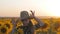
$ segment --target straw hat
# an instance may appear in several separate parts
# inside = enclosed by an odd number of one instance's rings
[[[21,11],[20,16],[21,21],[22,20],[30,18],[29,17],[29,15],[27,11]]]

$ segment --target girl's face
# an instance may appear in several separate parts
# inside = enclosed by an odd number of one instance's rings
[[[30,20],[28,19],[24,19],[26,20],[22,20],[24,26],[27,26]]]

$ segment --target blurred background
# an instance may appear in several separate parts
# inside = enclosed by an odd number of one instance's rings
[[[48,16],[52,17],[50,16],[60,17],[60,9],[59,11],[60,7],[60,0],[0,0],[0,16],[3,17],[19,17],[20,16],[20,12],[23,10],[25,10],[29,12],[30,10],[35,11],[35,15],[38,16]]]
[[[23,29],[17,29],[19,26],[23,26],[23,24],[22,24],[21,20],[19,18],[20,17],[20,13],[21,11],[25,10],[29,12],[29,14],[32,14],[30,12],[31,9],[34,12],[35,11],[35,16],[38,17],[40,20],[47,24],[44,27],[40,28],[38,30],[35,30],[35,34],[60,34],[60,0],[0,0],[0,34],[12,34],[13,32],[14,34],[23,34]],[[33,25],[35,25],[37,23],[35,19],[31,19],[32,22],[33,22]],[[17,25],[15,25],[16,24],[16,21],[17,21]],[[15,30],[13,31],[13,30]],[[18,20],[18,21],[17,20]]]

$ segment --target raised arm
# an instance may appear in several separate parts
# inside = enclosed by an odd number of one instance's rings
[[[40,19],[33,14],[36,13],[30,10],[32,14],[31,13],[31,17],[35,19],[40,25],[41,26],[45,25],[44,24],[41,20],[42,19]]]
[[[42,27],[46,24],[42,22],[41,19],[38,18],[33,14],[36,13],[30,10],[32,14],[31,15],[32,19],[33,17],[38,23],[34,26],[37,28],[38,28]]]

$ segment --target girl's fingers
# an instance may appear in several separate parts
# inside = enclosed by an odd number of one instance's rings
[[[29,11],[33,14],[31,15],[34,15],[35,11],[34,12],[31,10]]]

